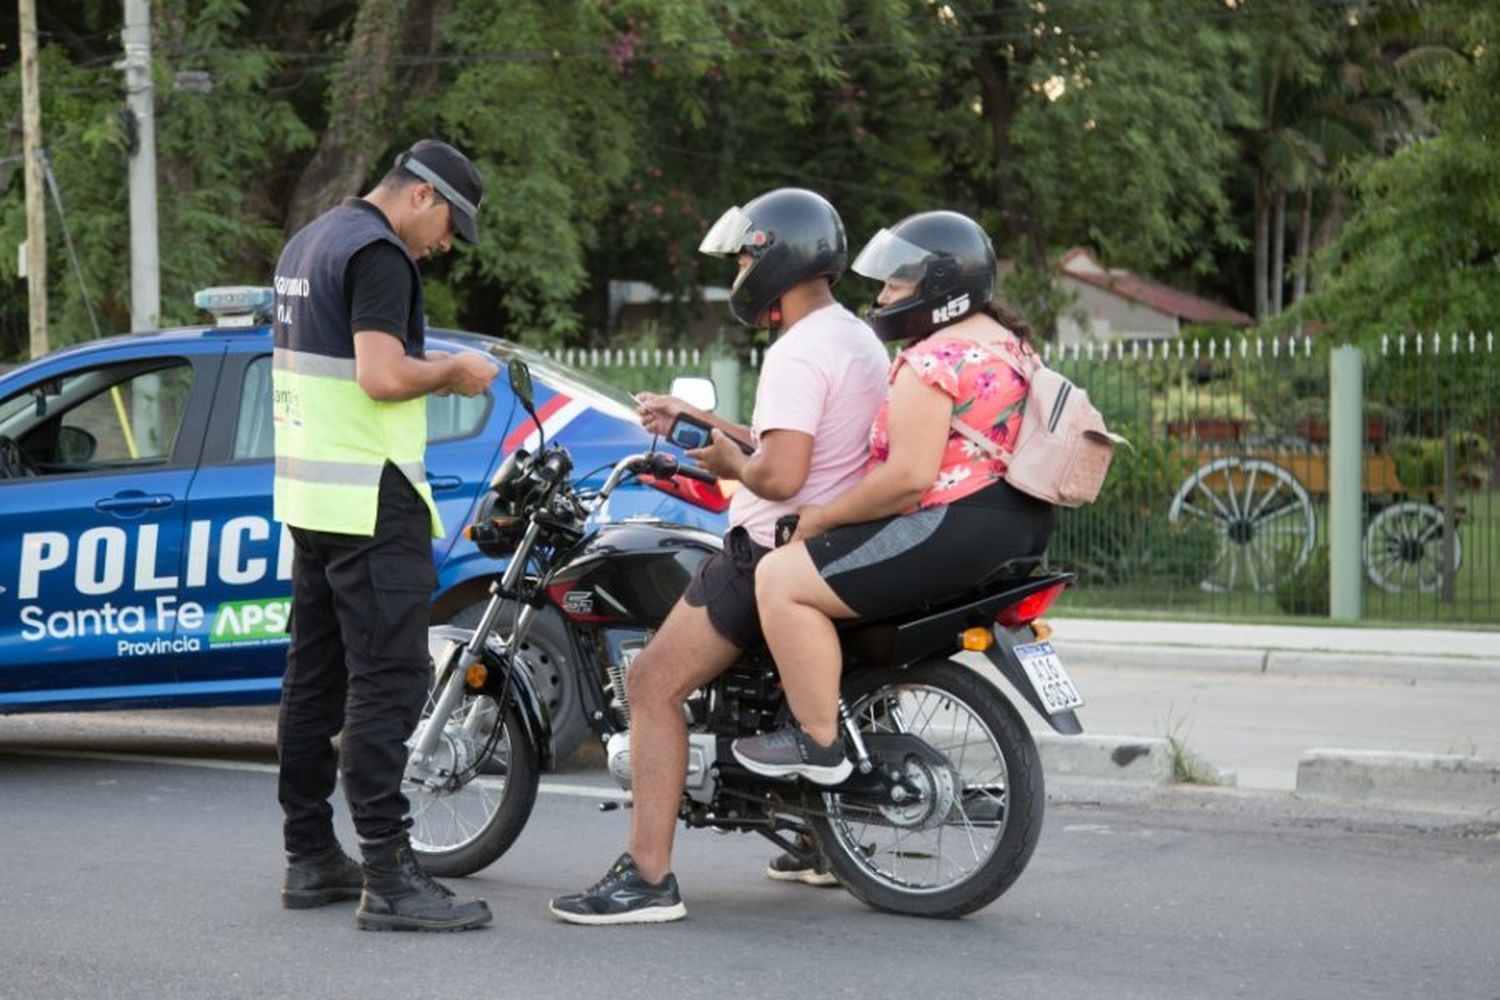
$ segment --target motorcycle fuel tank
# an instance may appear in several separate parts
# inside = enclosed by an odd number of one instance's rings
[[[548,594],[564,615],[575,622],[653,628],[660,624],[686,588],[699,562],[722,549],[720,540],[712,534],[680,525],[654,521],[627,521],[603,526],[565,557],[546,584]]]

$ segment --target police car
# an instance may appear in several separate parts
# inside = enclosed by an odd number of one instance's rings
[[[217,318],[211,326],[112,337],[60,350],[0,378],[0,712],[134,706],[205,706],[275,701],[285,661],[292,547],[288,530],[272,518],[271,328],[262,320],[271,303],[270,289],[205,289],[194,301]],[[429,397],[426,470],[446,533],[432,544],[439,580],[432,611],[435,622],[473,618],[498,567],[459,535],[504,453],[537,445],[537,428],[513,398],[503,371],[485,395]],[[531,368],[543,432],[571,448],[577,467],[601,478],[617,458],[649,445],[629,394],[507,341],[479,334],[431,330],[426,345],[434,350],[482,352],[502,365],[520,356]],[[664,485],[641,484],[616,493],[602,517],[656,516],[721,532],[728,500],[716,489],[683,478]],[[553,709],[562,753],[584,733],[560,624],[540,630],[528,655]]]

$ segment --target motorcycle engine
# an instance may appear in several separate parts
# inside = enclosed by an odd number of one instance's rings
[[[690,732],[689,737],[688,757],[685,779],[685,792],[695,801],[707,804],[712,803],[716,797],[718,784],[713,767],[717,757],[717,740],[712,733]],[[605,745],[608,769],[611,776],[623,790],[630,790],[632,779],[629,732],[623,731],[609,735]]]

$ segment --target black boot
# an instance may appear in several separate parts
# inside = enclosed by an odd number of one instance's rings
[[[363,872],[361,866],[349,857],[336,844],[321,851],[303,855],[289,855],[282,890],[283,907],[296,909],[317,907],[340,901],[359,898],[363,885]]]
[[[358,926],[365,930],[457,931],[480,927],[490,922],[493,916],[483,900],[457,900],[452,892],[435,881],[421,869],[411,851],[407,835],[403,833],[383,840],[361,843],[364,859],[364,890],[356,913]]]

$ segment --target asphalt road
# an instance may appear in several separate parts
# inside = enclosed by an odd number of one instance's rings
[[[771,883],[760,874],[770,849],[757,838],[687,831],[679,839],[678,869],[690,919],[670,926],[594,929],[558,925],[544,910],[549,895],[582,887],[600,875],[624,843],[626,813],[601,813],[583,787],[606,783],[591,770],[548,780],[531,825],[508,857],[458,888],[487,898],[498,915],[494,927],[461,935],[369,934],[354,929],[351,904],[295,913],[278,907],[279,827],[272,774],[263,759],[241,756],[226,765],[21,754],[0,748],[0,997],[605,997],[744,996],[1194,998],[1236,997],[1500,999],[1500,823],[1312,807],[1280,795],[1168,791],[1137,797],[1079,788],[1059,789],[1030,869],[999,903],[961,922],[935,922],[879,915],[842,892]]]

